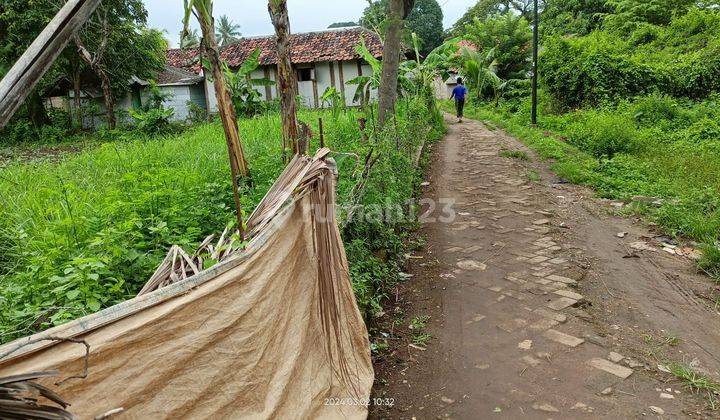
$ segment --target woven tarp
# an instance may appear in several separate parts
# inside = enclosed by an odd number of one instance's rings
[[[48,337],[84,339],[90,346],[88,376],[84,379],[70,379],[55,387],[56,379],[39,382],[62,394],[72,404],[69,410],[81,418],[92,418],[117,408],[125,409],[117,418],[366,418],[368,409],[361,403],[368,398],[373,379],[367,331],[357,307],[349,279],[347,263],[335,219],[332,169],[323,159],[326,149],[313,158],[295,158],[248,221],[253,236],[248,246],[211,269],[167,285],[100,312],[0,347],[0,376],[46,370],[59,369],[62,379],[83,372],[85,347],[76,343],[41,340]]]

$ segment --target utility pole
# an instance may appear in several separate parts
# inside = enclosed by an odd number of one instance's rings
[[[538,70],[538,41],[539,33],[538,0],[534,0],[534,12],[533,35],[533,53],[532,76],[532,98],[531,119],[531,123],[533,126],[537,124],[537,92]]]

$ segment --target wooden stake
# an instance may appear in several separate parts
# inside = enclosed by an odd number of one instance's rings
[[[320,148],[324,148],[325,147],[324,136],[323,119],[321,117],[318,119],[319,127],[319,132],[320,144]]]

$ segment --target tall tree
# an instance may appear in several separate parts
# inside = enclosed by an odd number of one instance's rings
[[[509,12],[520,15],[526,18],[528,22],[532,22],[533,4],[533,0],[479,0],[476,4],[470,7],[460,19],[454,23],[449,32],[454,36],[460,36],[464,34],[465,27],[476,19],[483,20],[495,14]],[[543,8],[546,0],[539,0],[539,8]],[[577,0],[553,0],[556,2],[573,2]]]
[[[493,58],[496,62],[496,73],[502,80],[526,78],[531,68],[531,49],[532,31],[530,26],[524,17],[510,13],[506,13],[490,17],[483,21],[477,20],[467,26],[465,38],[471,41],[482,52],[494,50]]]
[[[437,0],[416,0],[407,15],[404,27],[403,40],[408,47],[413,44],[411,33],[415,33],[419,38],[421,45],[420,53],[424,56],[442,43],[444,38],[443,27],[443,12]],[[384,39],[388,21],[389,0],[368,0],[368,5],[365,9],[360,20],[360,25],[375,32]]]
[[[385,33],[385,42],[383,48],[383,57],[381,81],[379,89],[378,121],[380,126],[384,125],[389,115],[393,113],[397,99],[398,75],[401,50],[401,39],[404,21],[414,6],[414,0],[390,0]]]
[[[240,142],[239,132],[236,113],[228,90],[226,86],[222,63],[221,64],[219,49],[215,35],[215,28],[213,16],[213,0],[184,0],[185,15],[184,20],[184,32],[188,32],[190,15],[194,14],[200,25],[202,36],[202,47],[209,62],[214,82],[214,87],[218,105],[218,109],[223,125],[228,149],[232,178],[232,184],[239,232],[243,233],[242,211],[240,206],[238,181],[239,175],[249,178],[250,174],[243,148]]]
[[[216,26],[216,36],[221,46],[226,46],[233,43],[237,42],[240,37],[241,37],[240,26],[231,21],[227,15],[222,15],[219,19]]]
[[[406,24],[409,31],[416,34],[420,41],[420,53],[423,57],[442,44],[444,36],[443,25],[443,12],[437,0],[416,0],[413,8],[407,17]]]
[[[286,0],[269,0],[268,9],[276,34],[278,60],[277,64],[278,78],[278,84],[281,102],[281,107],[283,147],[283,160],[285,156],[285,150],[289,146],[294,154],[305,152],[298,149],[298,127],[296,107],[297,85],[296,76],[292,68],[289,39],[290,27]]]

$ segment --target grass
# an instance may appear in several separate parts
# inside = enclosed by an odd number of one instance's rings
[[[147,138],[131,135],[55,161],[14,162],[0,169],[0,343],[84,315],[133,297],[174,243],[191,250],[207,235],[220,231],[234,220],[227,152],[220,123],[200,125],[181,134],[167,137]],[[417,193],[423,172],[410,163],[421,138],[437,139],[443,132],[442,122],[429,112],[421,101],[404,100],[398,105],[398,123],[364,143],[357,123],[362,111],[352,109],[336,115],[303,109],[298,117],[317,130],[317,118],[323,116],[327,146],[340,153],[335,156],[339,168],[338,203],[348,202],[358,163],[373,146],[381,156],[371,173],[359,204],[404,203]],[[388,287],[397,281],[398,262],[404,248],[404,240],[413,222],[408,220],[382,221],[356,220],[347,224],[343,232],[354,287],[361,309],[367,313],[377,312]],[[280,154],[280,119],[276,113],[239,121],[240,132],[255,185],[242,191],[241,203],[247,217],[283,169]]]
[[[672,374],[677,378],[682,381],[685,386],[692,392],[703,395],[707,400],[711,410],[716,410],[718,407],[717,397],[720,393],[720,383],[697,372],[687,365],[679,363],[671,363],[669,367]]]
[[[715,96],[703,102],[691,102],[658,95],[652,95],[592,109],[584,109],[555,114],[551,106],[552,100],[541,91],[539,123],[536,128],[529,125],[529,100],[507,102],[497,108],[486,104],[470,104],[465,108],[467,116],[502,128],[534,150],[541,158],[550,162],[552,170],[560,177],[570,182],[592,186],[600,197],[630,202],[633,196],[639,195],[659,198],[663,202],[660,206],[640,205],[625,206],[624,213],[641,216],[656,224],[669,236],[694,241],[705,253],[698,267],[715,278],[720,280],[720,252],[717,241],[720,236],[720,116],[718,104],[720,96]],[[444,103],[445,110],[450,109],[451,104]]]
[[[529,161],[530,159],[528,155],[524,151],[514,150],[502,150],[499,154],[499,156],[503,157],[516,159],[524,161]]]

